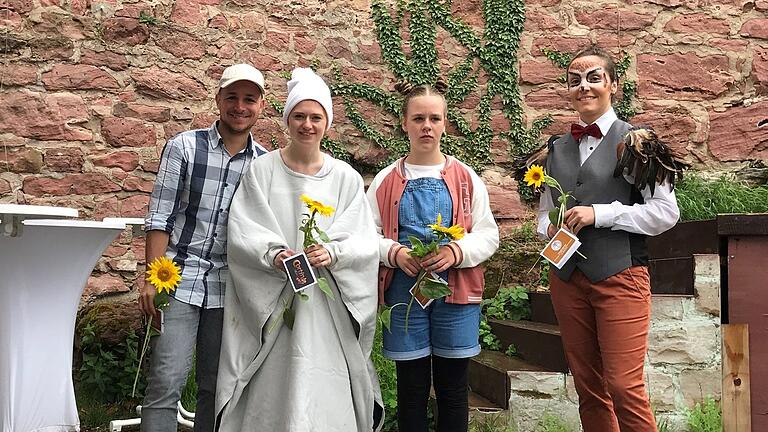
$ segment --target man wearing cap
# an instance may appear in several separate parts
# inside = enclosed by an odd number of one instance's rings
[[[142,410],[141,430],[154,432],[177,431],[177,404],[192,364],[193,350],[196,346],[196,377],[198,388],[195,431],[214,431],[214,403],[221,337],[225,288],[228,269],[226,258],[227,224],[230,202],[243,173],[254,158],[267,151],[252,139],[250,131],[264,109],[264,79],[262,73],[248,64],[236,64],[223,70],[215,100],[221,117],[209,128],[183,132],[169,140],[163,151],[145,222],[147,263],[164,254],[181,267],[181,281],[165,310],[162,334],[152,338],[152,351],[148,384]],[[157,317],[158,313],[153,304],[155,289],[146,282],[141,289],[138,306],[145,315]]]

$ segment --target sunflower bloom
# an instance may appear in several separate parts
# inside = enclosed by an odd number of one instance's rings
[[[312,199],[303,193],[300,198],[307,206],[311,214],[316,212],[323,216],[330,216],[335,210],[333,207],[324,205],[322,202]]]
[[[443,233],[452,240],[458,240],[464,237],[465,233],[464,228],[459,225],[453,225],[449,227],[445,227],[441,225],[442,221],[442,216],[438,212],[437,223],[428,225],[428,227],[437,233]]]
[[[546,175],[542,166],[534,164],[527,170],[524,176],[524,180],[528,186],[534,186],[535,188],[539,188],[545,180]]]
[[[152,261],[153,262],[149,264],[147,273],[148,275],[147,279],[156,289],[159,294],[163,291],[169,294],[176,289],[181,279],[180,273],[181,269],[170,259],[165,256],[161,256]]]

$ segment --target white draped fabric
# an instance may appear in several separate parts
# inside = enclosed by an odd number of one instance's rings
[[[77,310],[81,294],[94,265],[108,245],[125,228],[125,223],[64,220],[25,220],[20,231],[12,236],[0,234],[0,431],[5,432],[54,431],[78,431],[79,424],[72,379],[73,337]],[[0,209],[0,219],[10,217]]]

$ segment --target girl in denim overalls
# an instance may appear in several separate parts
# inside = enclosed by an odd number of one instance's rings
[[[434,272],[447,281],[452,293],[446,297],[435,300],[424,309],[416,303],[411,307],[407,333],[405,329],[406,307],[392,308],[391,331],[384,331],[384,355],[396,362],[398,382],[398,422],[400,432],[427,432],[427,405],[430,387],[434,384],[438,407],[437,431],[466,431],[468,426],[467,373],[469,358],[480,352],[478,337],[483,286],[483,273],[480,264],[494,253],[498,245],[498,230],[489,206],[487,190],[478,176],[470,167],[440,151],[440,140],[445,130],[446,102],[439,89],[445,85],[438,83],[434,87],[398,84],[397,89],[404,94],[402,126],[410,141],[410,154],[380,171],[367,191],[380,236],[379,301],[390,306],[399,303],[408,303],[411,297],[410,291],[420,271]],[[411,247],[408,236],[414,236],[426,243],[434,240],[429,224],[435,224],[439,213],[442,217],[442,226],[461,225],[467,232],[463,238],[440,245],[438,252],[420,260],[409,255]]]

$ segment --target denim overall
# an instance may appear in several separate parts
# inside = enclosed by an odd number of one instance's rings
[[[480,306],[476,304],[461,305],[448,303],[442,298],[433,301],[425,310],[414,300],[410,311],[407,334],[405,330],[406,306],[401,305],[394,308],[391,315],[391,332],[383,331],[383,355],[389,359],[401,361],[418,359],[432,354],[447,358],[465,358],[474,356],[480,352],[479,338]],[[398,220],[399,243],[410,248],[409,235],[415,236],[426,244],[435,239],[428,225],[436,223],[438,212],[442,217],[442,225],[447,227],[452,225],[452,200],[446,184],[442,179],[424,177],[409,180],[400,200]],[[410,277],[396,267],[391,284],[384,293],[386,305],[401,303],[408,304],[411,298],[410,289],[416,281],[416,277]],[[448,270],[438,275],[448,281]]]

